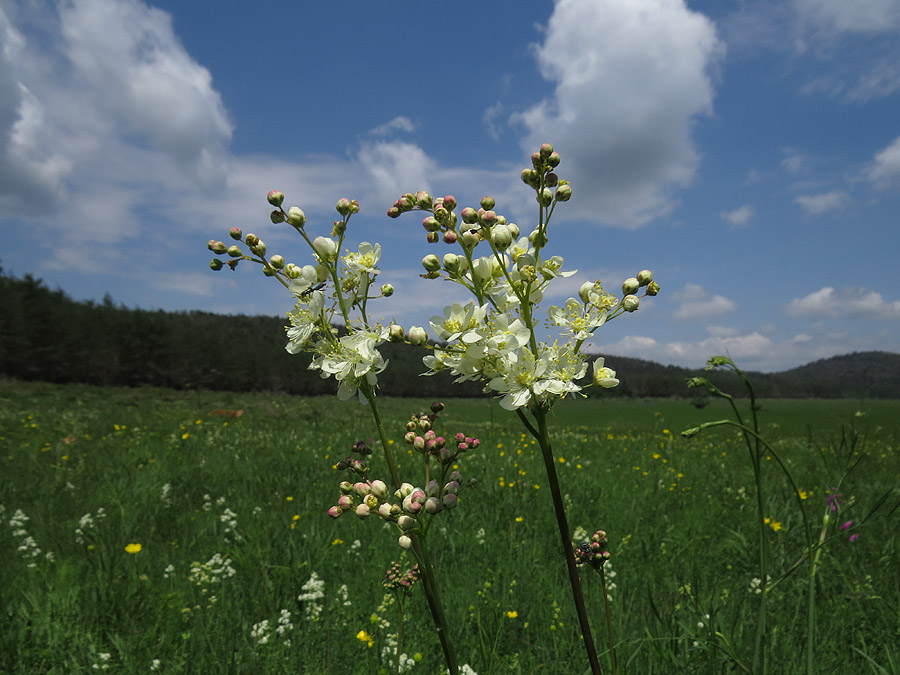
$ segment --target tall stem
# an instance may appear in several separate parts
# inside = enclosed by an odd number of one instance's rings
[[[599,573],[600,573],[604,604],[607,629],[608,646],[610,654],[612,675],[617,675],[617,666],[610,608],[605,573],[602,563],[598,568]]]
[[[451,675],[457,675],[458,667],[453,647],[450,638],[448,626],[434,576],[434,571],[424,541],[414,532],[411,536],[413,551],[420,566],[423,587],[435,627],[439,637],[445,661]],[[401,482],[385,431],[384,425],[378,410],[374,391],[370,385],[366,384],[361,389],[370,407],[380,438],[395,490],[400,488]]]
[[[558,527],[563,547],[569,579],[580,627],[592,674],[603,675],[591,631],[576,563],[568,525],[546,421],[546,411],[538,407],[534,414],[537,425],[537,439],[540,445],[549,482]],[[527,425],[532,433],[534,429],[531,425]]]

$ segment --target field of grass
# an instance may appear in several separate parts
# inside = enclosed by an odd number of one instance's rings
[[[391,644],[402,626],[397,599],[381,583],[393,560],[410,567],[412,557],[397,545],[397,528],[348,514],[335,521],[326,516],[346,475],[332,468],[355,441],[374,435],[368,411],[355,402],[227,393],[110,389],[0,381],[0,673],[308,673],[331,674],[396,672]],[[734,430],[711,430],[689,440],[679,431],[728,414],[718,400],[699,411],[686,400],[565,401],[555,406],[551,430],[571,526],[608,532],[611,552],[611,616],[620,673],[745,673],[752,659],[759,594],[755,491],[747,448]],[[806,672],[809,561],[779,581],[805,553],[802,507],[817,541],[829,512],[816,577],[815,673],[900,673],[900,428],[897,401],[764,401],[760,427],[791,471],[804,498],[798,501],[774,459],[763,463],[772,579],[767,637],[770,673]],[[488,400],[448,400],[436,429],[448,437],[461,430],[482,443],[461,458],[459,471],[479,484],[461,492],[459,508],[442,513],[428,537],[459,659],[478,673],[578,674],[586,668],[540,454],[515,417]],[[410,673],[441,673],[441,653],[418,585],[405,605],[401,640]],[[422,484],[420,461],[403,443],[404,422],[430,402],[384,398],[381,405],[405,481]],[[584,568],[582,578],[602,662],[607,664],[604,604],[597,574]],[[826,499],[839,484],[839,512],[831,515]],[[385,473],[375,443],[373,478]],[[240,416],[210,414],[239,410]]]

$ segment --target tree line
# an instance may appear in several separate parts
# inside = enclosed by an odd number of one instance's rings
[[[222,389],[232,391],[269,391],[302,395],[334,394],[336,384],[307,369],[311,357],[285,352],[284,318],[266,316],[222,315],[198,311],[172,312],[131,309],[116,304],[108,295],[102,302],[74,301],[60,290],[52,290],[29,274],[20,279],[4,274],[0,267],[0,375],[23,380],[122,386],[153,386],[180,389]],[[900,398],[900,354],[866,352],[827,359],[779,373],[750,373],[759,397],[824,398]],[[704,393],[686,388],[685,379],[699,375],[708,377],[724,390],[742,396],[742,388],[734,376],[724,373],[710,373],[623,357],[609,358],[623,382],[615,389],[599,391],[589,387],[587,395],[645,397],[687,397],[702,405]],[[453,385],[448,375],[422,376],[422,349],[390,343],[379,348],[391,365],[379,376],[380,391],[391,396],[418,397],[483,396],[482,385],[474,382]]]

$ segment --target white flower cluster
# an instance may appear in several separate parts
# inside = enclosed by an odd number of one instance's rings
[[[271,629],[269,620],[267,619],[253,625],[251,631],[251,636],[257,645],[263,645],[268,644],[273,636],[283,639],[283,644],[286,648],[291,646],[291,642],[290,638],[284,636],[295,627],[291,621],[291,615],[290,611],[286,609],[282,609],[279,616],[275,622],[274,631]]]
[[[319,578],[314,570],[309,579],[305,582],[301,588],[304,592],[299,595],[297,599],[304,604],[304,611],[305,615],[308,620],[317,621],[324,607],[318,601],[325,597],[325,581]]]
[[[109,663],[111,659],[111,653],[100,653],[96,655],[99,660],[99,663],[95,663],[91,666],[93,670],[109,670]]]
[[[402,673],[406,672],[413,668],[417,663],[414,657],[409,655],[404,652],[397,657],[397,633],[390,633],[385,635],[384,645],[382,646],[381,657],[382,662],[397,663],[398,667],[397,672]]]
[[[43,553],[33,536],[29,535],[24,525],[29,519],[21,509],[17,509],[8,523],[10,528],[12,528],[12,536],[19,538],[19,543],[17,547],[17,551],[25,560],[29,561],[27,567],[32,568],[37,567],[37,560]],[[47,561],[52,562],[54,558],[53,552],[48,552],[43,556]]]
[[[190,566],[189,580],[197,586],[219,583],[225,579],[233,576],[237,573],[232,566],[229,558],[216,552],[206,563],[192,562]]]
[[[75,530],[75,538],[77,543],[81,544],[85,544],[85,535],[90,531],[94,530],[97,522],[106,519],[105,508],[99,507],[95,514],[88,513],[83,515],[79,521],[79,525]]]

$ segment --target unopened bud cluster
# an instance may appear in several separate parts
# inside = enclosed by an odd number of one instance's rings
[[[574,552],[575,561],[577,565],[587,564],[596,569],[601,569],[605,562],[610,559],[610,554],[607,549],[608,541],[605,530],[598,530],[592,536],[590,541],[584,541],[580,543],[575,547]]]
[[[399,544],[408,549],[412,543],[410,534],[421,529],[422,519],[456,507],[460,487],[475,485],[474,479],[464,483],[462,475],[451,467],[466,450],[479,447],[480,440],[458,432],[450,442],[435,433],[432,427],[444,405],[436,402],[432,404],[430,412],[413,415],[406,425],[405,441],[426,458],[426,464],[434,457],[439,461],[438,479],[429,479],[423,488],[404,481],[393,493],[382,480],[370,480],[365,455],[371,451],[365,443],[359,442],[350,447],[359,457],[349,456],[335,465],[338,470],[349,470],[358,477],[355,483],[347,480],[340,482],[341,495],[336,504],[328,510],[329,517],[336,518],[352,510],[362,520],[375,513],[385,521],[394,522],[401,532]]]
[[[382,583],[384,587],[389,590],[410,591],[420,577],[420,571],[418,563],[414,564],[411,568],[404,570],[399,562],[393,561],[391,566],[386,573],[385,578]]]

